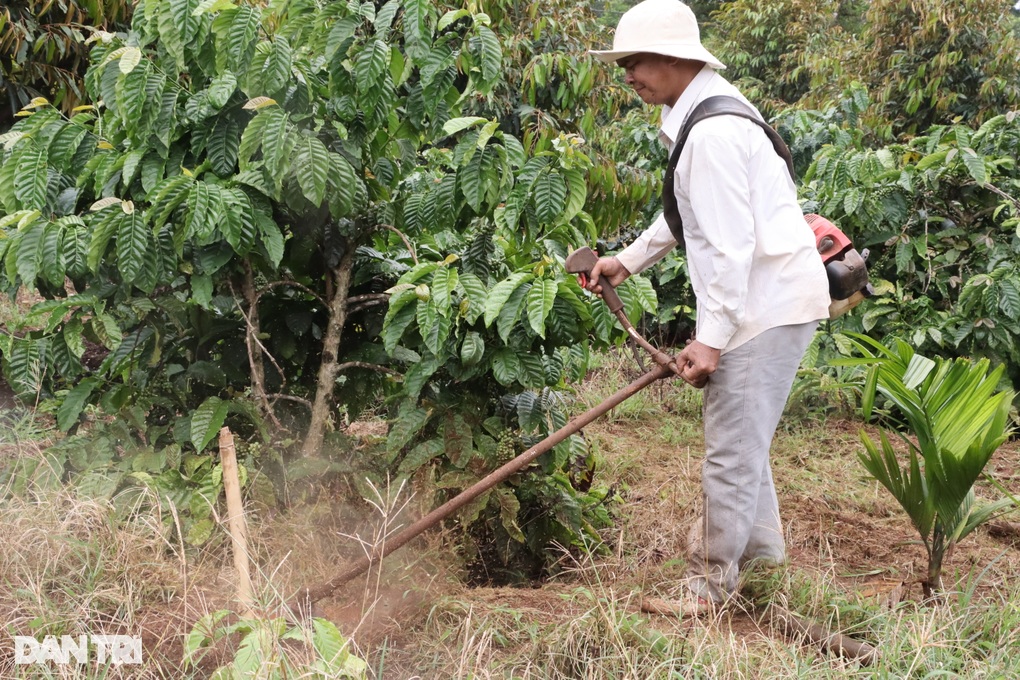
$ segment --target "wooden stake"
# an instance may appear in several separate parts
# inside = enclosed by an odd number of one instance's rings
[[[227,526],[231,539],[234,566],[237,572],[237,598],[246,616],[250,615],[253,601],[252,586],[248,553],[247,527],[242,503],[238,467],[233,437],[228,427],[223,427],[219,433],[219,449],[222,468],[222,474],[227,506]]]

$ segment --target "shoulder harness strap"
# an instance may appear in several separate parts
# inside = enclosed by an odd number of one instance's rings
[[[707,98],[701,102],[692,110],[681,129],[678,139],[670,156],[663,182],[663,213],[671,232],[681,249],[685,247],[682,219],[679,212],[675,196],[675,171],[681,153],[693,126],[704,119],[720,115],[736,115],[750,120],[762,128],[771,141],[776,152],[786,163],[792,179],[796,180],[792,156],[787,146],[779,134],[769,125],[757,117],[751,108],[738,99],[728,96],[720,95]]]

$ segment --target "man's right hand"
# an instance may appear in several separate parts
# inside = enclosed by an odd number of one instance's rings
[[[597,295],[601,295],[602,290],[601,279],[603,277],[615,288],[625,281],[631,274],[616,257],[603,257],[598,260],[592,269],[588,276],[588,282],[586,288]]]

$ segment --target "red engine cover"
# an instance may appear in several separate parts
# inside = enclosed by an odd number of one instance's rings
[[[853,246],[848,237],[837,227],[824,217],[816,214],[809,214],[804,217],[815,234],[817,250],[826,264],[832,260],[837,259]]]

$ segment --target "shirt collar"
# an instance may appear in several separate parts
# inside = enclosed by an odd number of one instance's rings
[[[684,122],[696,103],[700,102],[702,93],[710,81],[717,77],[716,71],[710,65],[706,64],[684,90],[678,100],[672,107],[663,105],[661,113],[662,119],[659,136],[662,141],[671,148],[676,141]]]

